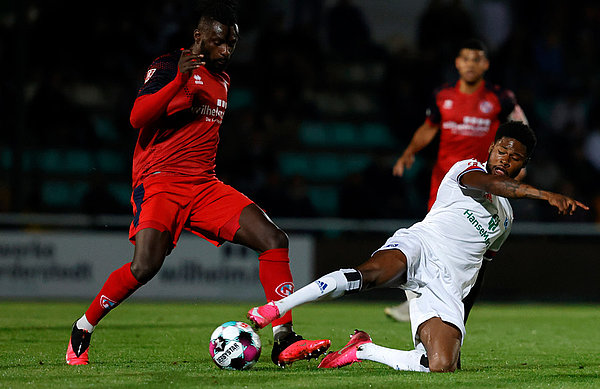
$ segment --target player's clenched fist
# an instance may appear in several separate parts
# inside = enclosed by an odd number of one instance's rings
[[[194,54],[191,50],[187,49],[186,50],[182,50],[180,58],[178,64],[178,68],[180,73],[187,74],[197,68],[206,64],[203,60],[204,54]]]

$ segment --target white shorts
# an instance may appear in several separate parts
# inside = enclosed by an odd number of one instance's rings
[[[461,345],[466,332],[464,324],[464,305],[461,298],[462,294],[459,287],[453,282],[451,274],[431,249],[424,242],[417,233],[408,229],[400,229],[394,233],[378,251],[383,250],[396,249],[402,251],[407,259],[407,282],[399,287],[415,292],[417,296],[409,301],[412,334],[415,347],[421,342],[417,332],[419,326],[426,321],[434,317],[438,317],[442,320],[455,326],[461,331]]]

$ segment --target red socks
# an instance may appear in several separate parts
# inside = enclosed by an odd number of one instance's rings
[[[87,319],[94,327],[112,309],[118,305],[143,285],[137,281],[131,272],[131,261],[111,273],[98,294],[85,313]],[[259,277],[265,292],[267,301],[275,301],[287,296],[295,291],[289,263],[288,249],[284,248],[268,250],[259,255]],[[292,322],[291,311],[271,323],[275,326]]]
[[[264,289],[267,302],[279,300],[294,292],[294,286],[289,263],[288,248],[279,248],[268,250],[259,255],[259,278]],[[271,325],[275,326],[287,323],[291,323],[292,319],[291,311],[288,311],[284,316],[273,321]]]
[[[104,284],[102,288],[86,312],[85,315],[90,324],[96,326],[101,319],[112,309],[118,305],[128,297],[141,286],[144,285],[137,281],[131,272],[131,261],[120,268],[112,272]]]

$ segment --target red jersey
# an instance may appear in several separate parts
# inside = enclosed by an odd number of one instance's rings
[[[429,205],[430,209],[435,200],[438,188],[443,177],[456,162],[467,159],[474,158],[482,162],[487,160],[489,146],[493,142],[497,129],[501,123],[506,121],[516,105],[516,100],[512,91],[484,82],[480,86],[473,94],[462,93],[459,89],[459,81],[452,85],[447,85],[435,91],[432,102],[427,110],[427,120],[430,124],[440,126],[440,139],[437,159],[433,169]]]
[[[219,130],[227,104],[227,96],[229,85],[229,76],[225,73],[211,73],[204,65],[194,70],[190,76],[184,75],[178,71],[178,62],[182,52],[178,51],[158,57],[148,69],[145,82],[139,91],[131,116],[131,122],[134,127],[141,127],[134,153],[132,177],[134,186],[141,180],[151,174],[162,173],[173,175],[205,177],[214,177],[215,162],[219,136]]]

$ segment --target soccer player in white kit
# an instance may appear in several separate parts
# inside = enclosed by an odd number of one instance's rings
[[[538,189],[513,179],[527,162],[536,143],[535,135],[527,125],[520,122],[509,122],[499,126],[494,142],[490,145],[488,161],[484,164],[472,159],[457,162],[442,180],[436,201],[424,220],[408,228],[398,230],[364,263],[353,269],[341,269],[324,276],[287,297],[250,310],[247,317],[260,329],[297,305],[324,298],[336,298],[345,294],[380,287],[398,287],[415,292],[418,296],[410,301],[411,325],[415,349],[408,351],[387,348],[374,344],[366,332],[357,330],[344,348],[329,354],[319,364],[320,368],[341,367],[362,360],[370,360],[386,364],[397,370],[445,372],[456,370],[460,350],[465,334],[463,301],[475,283],[483,261],[492,257],[509,235],[513,219],[512,209],[507,198],[529,198],[545,200],[562,214],[572,214],[578,207],[588,210],[587,206],[566,196]]]

